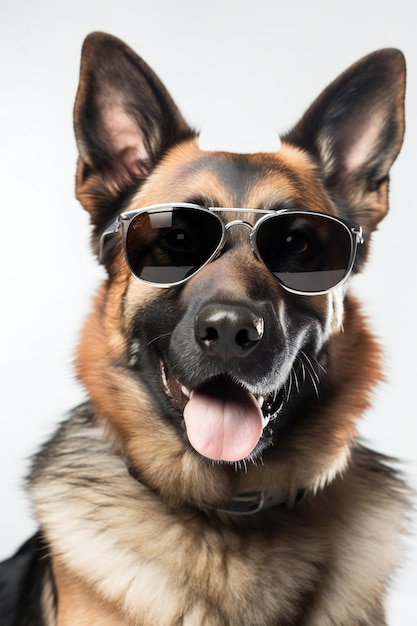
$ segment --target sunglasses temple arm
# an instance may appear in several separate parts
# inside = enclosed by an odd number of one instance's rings
[[[118,232],[120,225],[120,220],[119,215],[106,229],[102,234],[100,240],[99,250],[99,254],[98,259],[100,264],[104,264],[109,248],[109,244],[113,238],[114,235]]]

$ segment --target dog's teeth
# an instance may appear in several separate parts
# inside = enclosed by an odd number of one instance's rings
[[[270,420],[270,416],[268,415],[264,416],[262,416],[262,425],[263,429],[267,426]]]
[[[190,398],[190,390],[186,388],[186,387],[182,385],[181,388],[181,390],[184,396],[187,396],[185,397]]]
[[[162,383],[166,390],[168,390],[168,382],[164,364],[161,360],[160,368],[161,372]]]
[[[256,400],[259,407],[260,408],[262,408],[264,401],[264,396],[261,395],[257,397]]]

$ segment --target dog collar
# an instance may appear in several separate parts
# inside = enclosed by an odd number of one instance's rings
[[[230,502],[226,505],[217,507],[198,507],[204,508],[228,515],[252,515],[277,506],[284,505],[291,508],[303,499],[305,494],[305,489],[299,489],[296,493],[294,498],[288,490],[278,489],[271,489],[258,492],[250,492],[238,494],[232,498]]]

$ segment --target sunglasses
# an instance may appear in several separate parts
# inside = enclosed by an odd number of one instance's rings
[[[358,244],[363,242],[362,229],[336,217],[322,213],[303,210],[263,210],[240,208],[203,207],[186,203],[157,205],[122,213],[102,235],[100,243],[100,262],[104,261],[108,239],[113,237],[122,225],[123,246],[126,261],[133,275],[140,281],[151,285],[165,288],[182,284],[220,254],[227,239],[228,230],[235,227],[243,227],[249,230],[249,241],[254,254],[268,269],[288,292],[303,295],[325,294],[346,280],[354,265]],[[245,216],[259,217],[254,226],[246,221]],[[227,214],[231,216],[231,221],[226,221]]]

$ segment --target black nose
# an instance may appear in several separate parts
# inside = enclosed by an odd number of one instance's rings
[[[202,308],[196,317],[195,326],[195,335],[198,343],[204,351],[210,355],[219,357],[226,360],[238,357],[244,357],[257,346],[263,335],[264,329],[264,319],[246,306],[239,306],[211,303]]]

